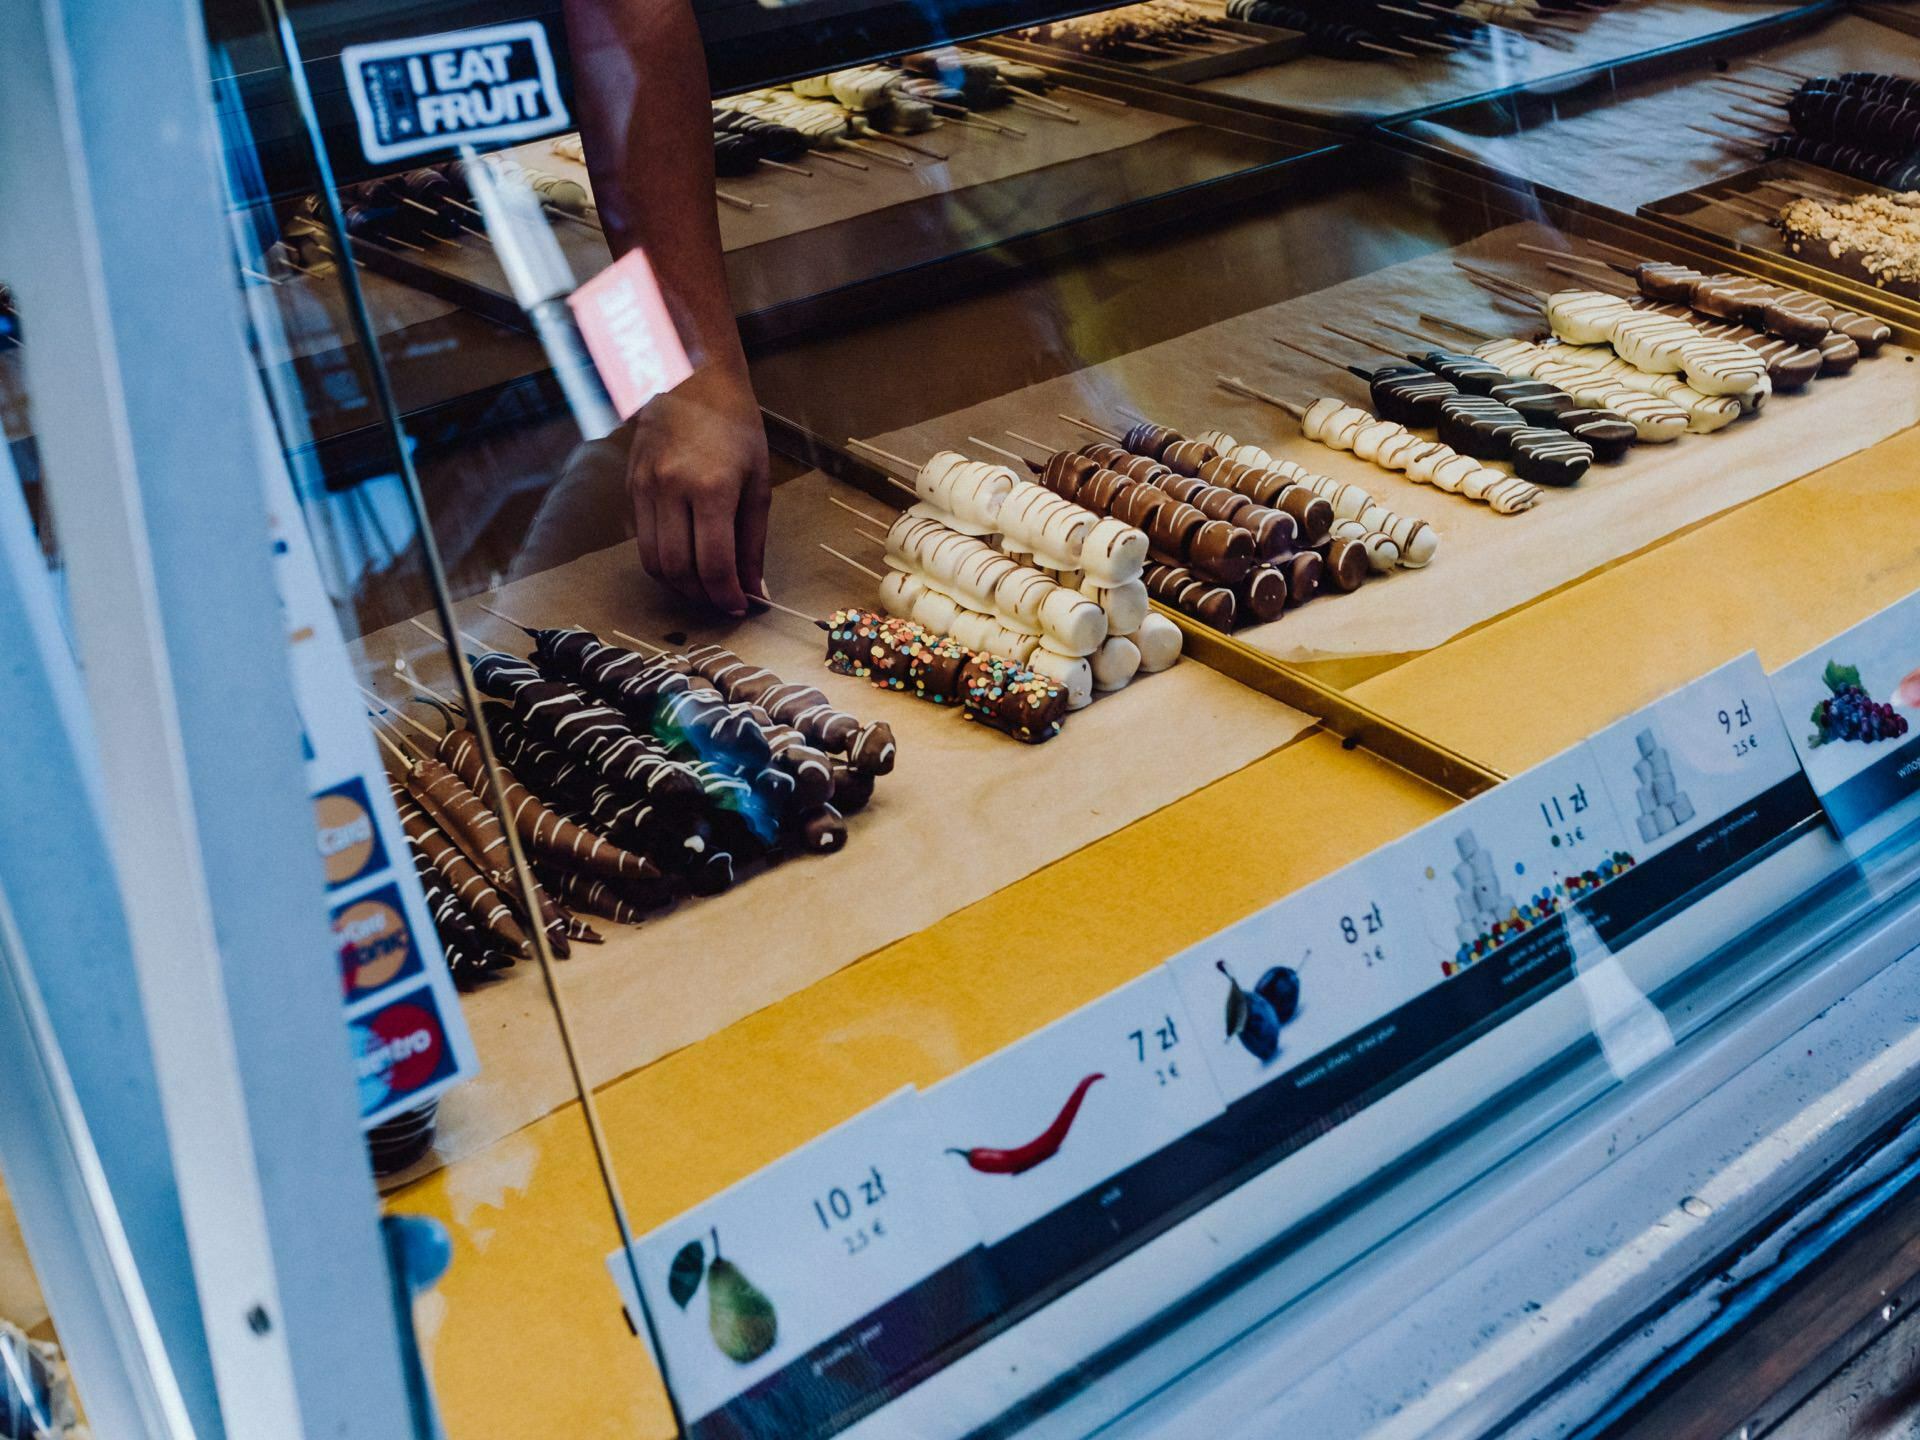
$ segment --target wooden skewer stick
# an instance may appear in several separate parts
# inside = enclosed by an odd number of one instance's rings
[[[1748,108],[1742,105],[1729,105],[1722,111],[1722,118],[1737,124],[1744,122],[1751,122],[1769,132],[1775,132],[1780,128],[1782,117],[1767,113],[1757,108]]]
[[[644,651],[650,651],[657,655],[663,655],[669,652],[664,648],[643,640],[638,637],[619,630],[613,630],[609,632],[617,639],[628,645]]]
[[[1235,393],[1257,400],[1288,412],[1298,419],[1303,418],[1307,408],[1295,402],[1288,401],[1252,386],[1240,378],[1217,375],[1215,380],[1223,387]]]
[[[826,630],[831,628],[826,621],[775,601],[762,594],[747,592],[747,597],[772,609],[807,622],[821,629]]]
[[[1022,444],[1031,446],[1049,456],[1057,452],[1054,448],[1046,443],[1010,430],[1005,432],[1012,438]],[[1030,460],[1026,462],[1030,466],[1035,463]]]
[[[1693,124],[1688,124],[1682,127],[1710,137],[1725,143],[1745,148],[1756,149],[1764,148],[1753,135],[1735,135]]]
[[[885,577],[874,570],[831,546],[821,543],[818,547],[852,567],[877,581],[884,581]]]
[[[1348,373],[1349,363],[1332,356],[1317,352],[1280,336],[1273,336],[1273,342],[1303,355],[1343,374]]]
[[[386,717],[417,730],[438,746],[440,738],[430,729],[420,722],[396,708],[375,692],[364,686],[356,686]]]
[[[1518,281],[1495,273],[1478,269],[1456,259],[1453,265],[1464,273],[1498,289],[1503,289],[1513,296],[1522,296],[1537,301],[1544,301],[1547,297],[1545,292],[1537,290]]]
[[[1554,273],[1571,278],[1589,286],[1602,293],[1624,296],[1633,293],[1622,287],[1609,277],[1605,279],[1556,263],[1549,263],[1545,268]]]
[[[944,122],[961,126],[965,128],[978,129],[1006,135],[1016,135],[1022,133],[996,123],[984,121],[961,113],[945,116]]]
[[[853,532],[857,536],[881,547],[884,551],[887,547],[887,540],[885,536],[860,527],[855,525]]]
[[[1009,96],[1010,102],[1017,107],[1042,117],[1075,124],[1081,123],[1079,117],[1070,111],[1052,109],[1034,97],[1023,91]]]
[[[439,212],[434,208],[410,197],[400,196],[400,203],[414,208],[435,218],[439,218]]]
[[[867,134],[873,141],[894,145],[933,160],[944,161],[950,159],[948,154],[900,137],[877,131],[871,131]]]
[[[381,236],[379,243],[392,245],[418,253],[427,253],[425,247],[412,244],[389,234]]]
[[[1470,282],[1498,302],[1537,318],[1535,306],[1513,293],[1477,276],[1469,276]]]
[[[459,712],[461,707],[450,697],[443,695],[418,677],[417,673],[404,657],[396,657],[394,664],[395,672],[409,685],[433,702],[446,707],[452,712]]]
[[[904,458],[861,440],[850,438],[847,443],[849,447],[865,451],[882,459],[910,474],[917,474],[921,467]]]
[[[814,172],[810,170],[784,162],[761,158],[758,163],[774,169],[809,178],[814,178]]]
[[[1028,87],[1003,81],[1006,85],[1009,98],[1016,103],[1027,103],[1071,114],[1073,109],[1064,103]]]
[[[1456,47],[1412,35],[1401,35],[1397,37],[1403,44],[1415,46],[1433,53],[1451,53]]]
[[[1398,352],[1389,344],[1383,344],[1376,339],[1326,323],[1321,327],[1333,334],[1381,353],[1398,358]],[[1374,323],[1384,323],[1378,321],[1377,316]]]
[[[902,169],[913,169],[912,161],[876,149],[864,141],[841,137],[838,144],[856,151],[861,154]]]
[[[1121,444],[1124,437],[1098,426],[1087,420],[1062,413],[1056,417],[1077,427],[1100,436],[1117,445]]]
[[[1417,317],[1422,323],[1438,326],[1483,343],[1492,341],[1499,337],[1454,321],[1423,312]]]
[[[856,507],[848,504],[834,496],[828,495],[828,502],[868,523],[879,525],[885,528],[889,527],[891,522],[867,514]]]
[[[1782,103],[1782,97],[1790,97],[1792,92],[1762,85],[1736,76],[1721,76],[1714,84],[1714,88],[1742,97],[1757,96],[1776,104]]]
[[[533,627],[511,617],[483,602],[475,601],[476,605],[483,611],[531,636],[537,627]]]
[[[1620,247],[1604,242],[1589,239],[1587,243],[1595,248],[1611,252],[1637,264],[1641,262],[1640,258],[1632,252]]]
[[[739,210],[751,211],[760,207],[757,203],[743,197],[738,196],[716,187],[716,198],[721,202]]]
[[[1056,85],[1056,89],[1062,92],[1075,94],[1091,100],[1117,108],[1131,108],[1130,102],[1119,98],[1105,95],[1078,87],[1067,85]]]
[[[1411,60],[1422,58],[1417,53],[1400,49],[1371,41],[1355,41],[1357,47],[1398,58]]]
[[[1574,262],[1594,266],[1603,266],[1607,263],[1594,257],[1582,256],[1574,252],[1521,243],[1517,248],[1525,252],[1545,256],[1564,262]]]
[[[1776,216],[1764,207],[1736,197],[1707,195],[1697,190],[1686,192],[1699,200],[1704,206],[1723,209],[1746,219],[1770,225],[1775,223]]]
[[[848,168],[865,171],[872,168],[863,162],[844,156],[832,153],[824,148],[816,148],[811,152],[818,158]]]
[[[1755,118],[1724,112],[1715,117],[1723,124],[1732,126],[1736,132],[1750,132],[1755,135],[1769,137],[1778,133],[1781,127],[1778,119],[1770,117]]]
[[[1023,456],[974,436],[967,436],[968,443],[989,451],[1013,461],[1022,468],[1030,468],[1031,463]]]
[[[1375,324],[1394,333],[1407,337],[1421,344],[1439,348],[1441,342],[1420,332],[1374,315],[1372,318]]]
[[[389,738],[385,730],[376,723],[371,727],[374,737],[393,757],[398,763],[403,773],[410,774],[414,771],[416,763]]]

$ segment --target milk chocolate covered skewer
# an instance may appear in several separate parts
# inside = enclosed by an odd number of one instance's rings
[[[689,648],[685,658],[692,667],[732,702],[758,706],[780,724],[791,726],[819,750],[844,756],[853,768],[878,776],[892,770],[898,748],[890,728],[883,722],[864,723],[832,706],[818,688],[783,681],[771,671],[753,665],[723,647],[710,644]]]

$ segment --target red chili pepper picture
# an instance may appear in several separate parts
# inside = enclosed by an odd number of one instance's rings
[[[973,1170],[985,1173],[1017,1175],[1026,1172],[1054,1156],[1061,1148],[1091,1086],[1105,1077],[1103,1073],[1094,1073],[1081,1080],[1054,1119],[1042,1133],[1025,1144],[1010,1148],[976,1147],[964,1150],[950,1147],[947,1153],[962,1155]]]

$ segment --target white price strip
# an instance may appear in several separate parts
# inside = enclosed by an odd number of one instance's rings
[[[946,1184],[956,1188],[972,1207],[990,1244],[1014,1233],[1219,1114],[1225,1109],[1200,1050],[1198,1032],[1168,971],[1159,968],[930,1089],[923,1098],[926,1125],[934,1137]]]
[[[674,1390],[690,1423],[713,1411],[970,1250],[979,1243],[978,1226],[955,1195],[912,1090],[903,1090],[635,1243],[638,1268]],[[631,1313],[634,1309],[628,1268],[617,1250],[607,1262]]]
[[[1417,831],[1391,852],[1416,897],[1440,973],[1450,975],[1472,966],[1560,914],[1572,900],[1631,868],[1633,854],[1592,755],[1582,745],[1518,775]]]
[[[1442,980],[1435,953],[1391,845],[1268,907],[1172,959],[1168,965],[1201,1031],[1201,1051],[1227,1101],[1236,1100],[1339,1043]]]
[[[1891,606],[1782,668],[1771,677],[1777,702],[1806,773],[1837,831],[1858,849],[1864,849],[1920,815],[1920,596],[1919,592]]]
[[[1587,742],[1640,862],[1718,825],[1743,805],[1793,775],[1798,762],[1757,656],[1749,652],[1596,734]]]

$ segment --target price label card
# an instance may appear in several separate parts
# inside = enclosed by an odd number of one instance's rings
[[[1168,964],[1204,1041],[1200,1048],[1226,1100],[1235,1101],[1384,1016],[1441,978],[1432,942],[1404,879],[1404,866],[1390,845],[1269,906],[1172,959]]]
[[[946,1179],[974,1209],[989,1245],[1012,1234],[1225,1110],[1200,1049],[1203,1042],[1169,972],[1162,967],[935,1086],[924,1095],[926,1118]]]
[[[1409,836],[1394,852],[1416,897],[1440,974],[1451,975],[1478,963],[1562,914],[1569,903],[1628,870],[1635,861],[1594,758],[1583,744],[1516,776]]]
[[[1719,668],[1595,734],[1587,743],[1640,862],[1719,824],[1743,804],[1793,776],[1799,764],[1757,656],[1751,653]]]
[[[905,1089],[636,1242],[637,1265],[675,1395],[691,1423],[802,1358],[822,1343],[978,1245],[979,1228],[957,1196],[930,1140],[916,1093]],[[631,1313],[635,1313],[628,1268],[618,1250],[607,1261]]]
[[[1780,669],[1771,678],[1776,698],[1806,774],[1838,833],[1859,845],[1873,843],[1920,813],[1920,592],[1898,602]]]

